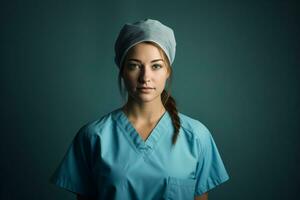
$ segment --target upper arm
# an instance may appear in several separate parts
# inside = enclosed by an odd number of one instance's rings
[[[196,139],[198,147],[199,152],[197,157],[199,158],[195,176],[196,176],[196,183],[195,194],[203,194],[228,180],[229,178],[228,174],[226,170],[215,142],[210,131],[206,128],[202,127],[202,129],[199,133],[197,139]]]
[[[207,192],[205,193],[200,196],[195,196],[194,200],[208,200],[208,193]]]

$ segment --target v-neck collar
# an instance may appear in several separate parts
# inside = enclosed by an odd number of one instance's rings
[[[168,112],[169,111],[165,111],[163,115],[160,118],[155,126],[151,131],[147,139],[144,141],[140,135],[129,120],[127,116],[123,111],[122,108],[119,108],[115,110],[115,118],[117,122],[124,131],[124,133],[128,140],[140,151],[148,151],[154,148],[154,147],[157,143],[162,135],[166,134],[168,129],[169,123],[171,123],[170,116]]]

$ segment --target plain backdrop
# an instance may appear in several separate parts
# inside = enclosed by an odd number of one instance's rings
[[[300,84],[299,53],[299,1],[165,1],[120,1],[86,1],[30,0],[26,1],[2,0],[0,4],[1,96],[1,128],[0,199],[7,200],[24,199],[63,200],[76,199],[73,194],[48,183],[49,178],[62,158],[79,128],[89,121],[95,120],[123,104],[117,85],[118,69],[114,63],[114,42],[123,24],[147,18],[156,19],[174,29],[177,45],[177,50],[173,68],[174,72],[171,92],[177,103],[179,112],[197,119],[207,126],[212,133],[230,177],[229,181],[217,187],[209,193],[210,200],[247,200],[260,199],[265,200],[298,199],[299,179],[299,116],[300,112],[299,99]]]

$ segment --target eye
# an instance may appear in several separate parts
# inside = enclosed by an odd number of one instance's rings
[[[154,64],[153,67],[154,69],[158,69],[162,67],[160,64]]]
[[[139,65],[135,63],[129,63],[128,66],[129,69],[133,70],[139,67]]]

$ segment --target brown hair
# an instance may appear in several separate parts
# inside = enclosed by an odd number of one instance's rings
[[[170,92],[170,88],[172,79],[172,68],[170,64],[169,60],[167,56],[160,46],[154,42],[149,41],[145,41],[142,43],[146,43],[151,44],[155,46],[159,49],[160,53],[164,59],[166,65],[167,65],[169,72],[170,70],[170,75],[167,82],[168,87],[167,91],[164,89],[161,95],[161,99],[164,106],[168,113],[170,114],[172,122],[174,129],[174,131],[172,139],[172,144],[175,145],[179,132],[179,131],[181,124],[180,119],[178,115],[178,112],[175,99],[171,96]],[[122,84],[123,63],[124,63],[125,59],[124,60],[122,64],[121,62],[121,68],[119,72],[118,78],[118,82],[119,90],[124,101],[125,98],[126,90],[126,89]]]

